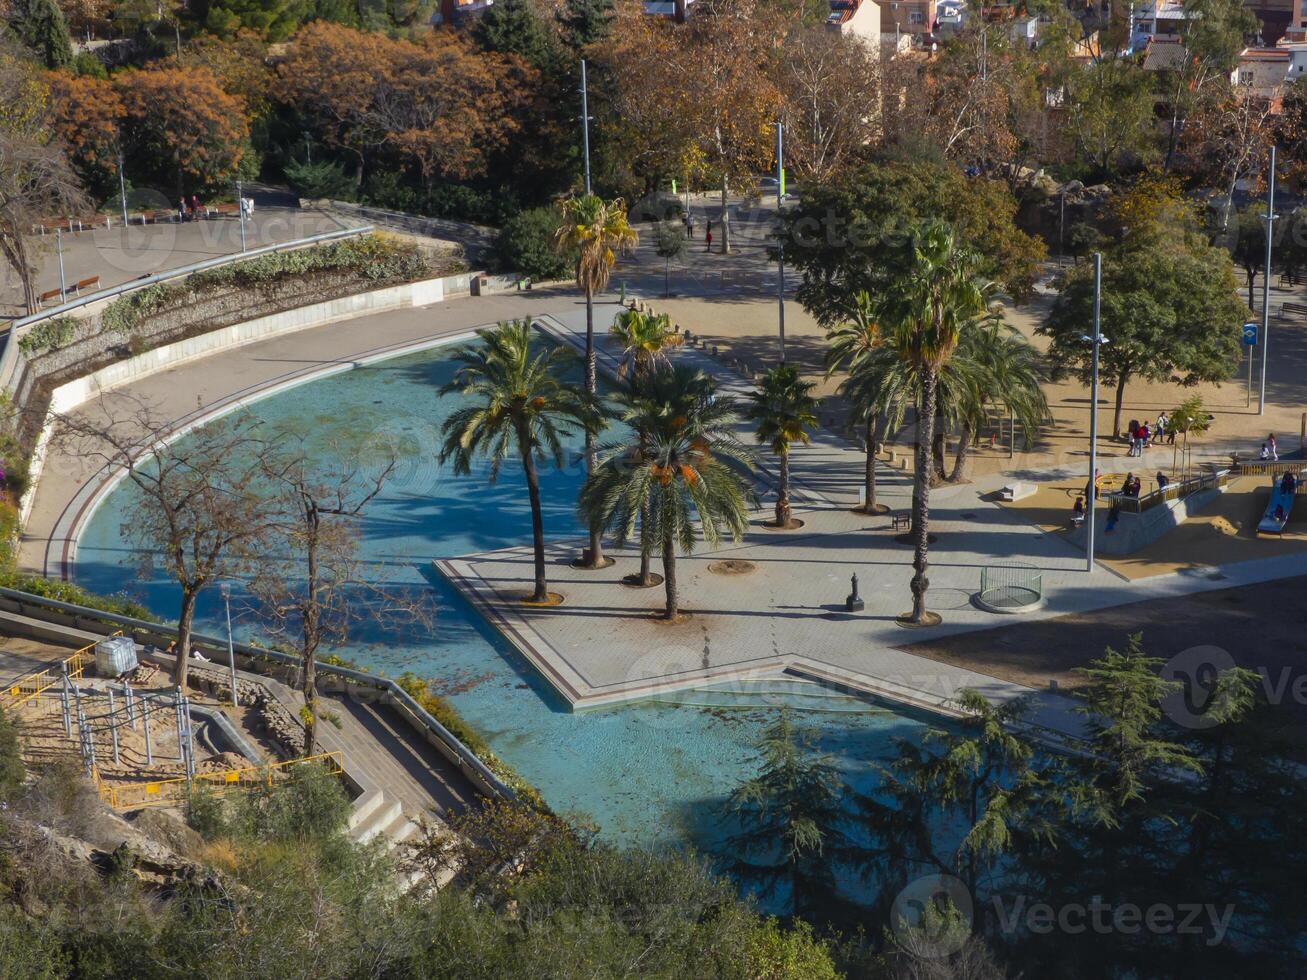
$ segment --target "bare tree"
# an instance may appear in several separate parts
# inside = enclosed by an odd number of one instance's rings
[[[354,455],[314,454],[292,434],[281,433],[276,440],[283,445],[298,443],[293,450],[266,458],[264,470],[271,496],[271,512],[268,517],[274,544],[281,552],[262,563],[251,584],[256,612],[272,631],[294,643],[301,661],[301,688],[304,696],[305,756],[313,755],[319,710],[316,683],[317,655],[324,643],[341,643],[348,637],[353,624],[363,619],[392,626],[425,620],[427,613],[425,603],[365,574],[366,562],[359,556],[359,523],[366,510],[382,492],[397,466],[393,453],[376,463]]]
[[[31,238],[31,228],[45,218],[82,209],[87,201],[63,151],[55,142],[46,109],[47,90],[36,69],[7,42],[0,38],[0,104],[5,108],[0,114],[0,254],[21,280],[27,312],[36,312],[37,300]]]
[[[54,437],[84,457],[101,460],[109,472],[123,471],[135,490],[124,516],[122,536],[137,547],[141,577],[152,574],[158,563],[181,588],[173,681],[186,689],[192,626],[198,595],[216,581],[243,573],[267,532],[260,491],[268,447],[256,431],[257,421],[245,415],[232,416],[202,427],[180,439],[150,406],[137,399],[118,397],[101,401],[95,408],[56,418]]]

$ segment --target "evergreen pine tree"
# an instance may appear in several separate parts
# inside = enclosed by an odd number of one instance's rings
[[[37,54],[46,67],[53,70],[69,67],[74,62],[69,31],[65,18],[55,0],[14,0],[10,12],[10,29],[20,42]]]
[[[613,0],[567,0],[558,15],[564,41],[568,48],[579,54],[591,45],[606,39],[610,31],[613,14]]]
[[[812,754],[807,740],[794,725],[788,708],[783,708],[759,741],[759,773],[732,792],[729,803],[741,829],[726,842],[727,851],[739,856],[731,863],[730,870],[743,880],[757,885],[763,895],[774,895],[780,887],[789,892],[789,905],[792,915],[811,917],[815,910],[831,902],[835,893],[834,864],[854,854],[853,840],[844,832],[846,790],[830,756]]]

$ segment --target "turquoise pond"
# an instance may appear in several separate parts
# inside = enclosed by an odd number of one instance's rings
[[[322,456],[379,445],[399,447],[406,461],[363,520],[364,555],[380,580],[433,590],[438,610],[434,626],[419,635],[386,635],[363,628],[338,653],[391,676],[407,670],[432,678],[500,756],[538,787],[555,810],[588,813],[611,841],[640,846],[696,845],[711,850],[723,825],[719,811],[732,786],[753,772],[754,743],[780,703],[794,705],[817,750],[831,753],[859,789],[872,788],[871,764],[888,757],[895,737],[919,738],[928,718],[796,680],[759,681],[746,688],[685,692],[656,702],[571,713],[531,669],[429,566],[432,559],[530,542],[530,515],[520,468],[506,465],[496,485],[488,486],[483,472],[459,478],[436,464],[439,425],[457,398],[440,399],[437,390],[454,372],[447,348],[434,348],[313,381],[266,397],[250,409],[264,424],[295,429]],[[97,592],[131,594],[163,616],[175,615],[176,589],[160,576],[140,576],[140,557],[123,544],[122,516],[132,488],[122,483],[95,512],[79,542],[75,573],[78,583]],[[579,534],[573,505],[582,470],[576,463],[542,475],[547,533],[554,537]],[[199,629],[222,635],[221,601],[215,589],[202,600]],[[235,624],[238,635],[256,632],[244,615]]]

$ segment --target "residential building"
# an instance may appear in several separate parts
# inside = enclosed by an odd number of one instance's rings
[[[1271,48],[1245,48],[1240,54],[1237,66],[1230,79],[1240,93],[1277,102],[1287,81],[1293,61],[1290,52],[1279,47]]]
[[[827,29],[849,36],[855,36],[869,44],[879,45],[881,32],[881,6],[874,0],[830,0],[830,13],[826,22]]]
[[[885,0],[881,7],[882,30],[887,33],[922,35],[931,33],[936,22],[936,0]]]

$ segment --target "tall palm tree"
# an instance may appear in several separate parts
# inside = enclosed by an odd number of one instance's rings
[[[990,316],[965,328],[954,359],[972,363],[976,366],[978,398],[969,401],[961,415],[961,435],[949,480],[955,482],[961,480],[972,439],[985,423],[988,408],[998,408],[1022,425],[1028,443],[1032,432],[1037,430],[1050,411],[1043,387],[1046,373],[1042,357],[1018,331],[997,316]]]
[[[851,406],[850,426],[863,427],[865,445],[864,504],[856,510],[869,514],[884,514],[889,508],[876,502],[876,452],[880,411],[870,410],[872,398],[852,398],[852,389],[846,390],[852,376],[879,345],[880,334],[871,297],[864,289],[855,294],[847,320],[828,331],[826,336],[830,344],[825,355],[826,375],[828,379],[841,369],[846,369],[851,373],[839,389]],[[875,395],[872,388],[866,394]]]
[[[439,457],[442,463],[452,458],[456,475],[470,474],[472,460],[480,455],[489,461],[489,482],[496,481],[503,461],[515,452],[523,467],[532,515],[535,585],[529,602],[548,602],[544,554],[544,536],[537,461],[549,459],[561,467],[565,459],[563,440],[580,429],[590,434],[599,428],[603,416],[597,397],[560,380],[560,370],[570,354],[565,348],[550,346],[531,351],[531,324],[523,320],[500,323],[496,328],[477,331],[482,344],[459,347],[453,354],[460,365],[453,378],[440,389],[440,394],[458,393],[471,402],[452,413],[442,426],[444,441]]]
[[[902,259],[889,275],[879,307],[881,328],[886,332],[886,344],[915,369],[921,379],[913,507],[914,574],[911,583],[913,606],[905,621],[918,626],[938,618],[926,610],[925,598],[928,587],[928,531],[931,460],[940,370],[949,362],[959,341],[963,325],[986,312],[994,286],[978,277],[980,256],[959,242],[950,227],[939,221],[929,221],[912,228],[904,245]]]
[[[555,233],[556,246],[562,252],[576,254],[575,278],[585,297],[586,314],[585,389],[593,397],[597,397],[597,381],[593,315],[593,297],[606,288],[618,253],[635,245],[639,236],[627,221],[625,205],[621,197],[608,202],[592,193],[568,198],[561,203],[562,223]],[[603,556],[601,535],[592,532],[588,554],[582,567],[599,568],[608,565]],[[586,433],[587,473],[593,473],[597,463],[595,433]]]
[[[757,388],[749,392],[745,416],[757,424],[756,439],[760,444],[768,445],[778,459],[780,469],[775,512],[775,527],[783,529],[793,526],[789,493],[790,476],[789,463],[791,447],[796,443],[806,444],[809,440],[809,431],[817,426],[817,401],[810,395],[816,383],[802,380],[796,367],[783,364],[771,368],[764,374]]]
[[[623,352],[618,368],[619,379],[630,376],[633,381],[652,370],[656,365],[667,361],[667,352],[683,343],[683,336],[673,330],[668,314],[648,314],[636,309],[627,309],[617,315],[610,330],[610,335]]]
[[[683,337],[673,329],[668,314],[648,314],[636,309],[628,309],[617,315],[609,334],[622,349],[622,357],[618,367],[618,378],[629,377],[632,391],[636,391],[641,387],[657,365],[670,363],[666,352],[683,344]],[[658,584],[651,572],[652,550],[648,529],[647,514],[642,513],[640,523],[641,563],[639,572],[631,584],[646,587]]]
[[[632,537],[638,520],[647,520],[648,540],[662,551],[666,619],[675,620],[680,610],[675,561],[679,552],[692,553],[696,543],[696,524],[707,544],[717,545],[725,534],[738,542],[747,528],[749,508],[757,499],[741,472],[753,469],[753,454],[731,434],[740,417],[731,399],[713,397],[713,383],[700,372],[681,366],[661,367],[650,375],[640,390],[623,394],[622,418],[634,433],[628,440],[603,447],[599,465],[583,486],[578,503],[579,514],[597,530],[611,529],[620,543]]]

